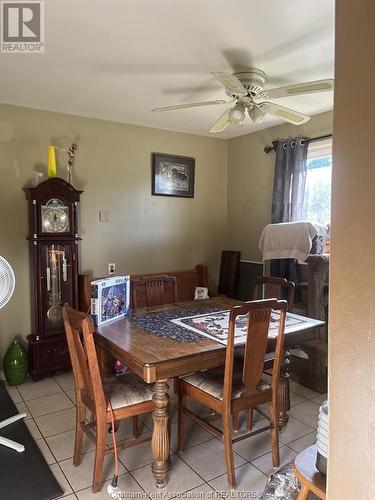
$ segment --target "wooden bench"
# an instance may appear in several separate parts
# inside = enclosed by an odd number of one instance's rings
[[[197,265],[194,269],[186,271],[175,271],[151,274],[137,275],[131,275],[131,279],[136,278],[148,277],[164,275],[172,276],[176,277],[177,283],[177,287],[178,301],[189,301],[194,299],[195,287],[201,286],[202,287],[208,287],[207,266],[203,265]],[[173,302],[172,285],[167,284],[164,289],[165,295],[165,303],[169,303]],[[146,305],[145,300],[145,292],[140,289],[137,295],[138,307],[143,307]]]
[[[208,288],[208,271],[206,265],[197,265],[194,269],[183,271],[174,271],[162,272],[151,274],[141,274],[131,275],[131,278],[135,278],[164,275],[175,276],[177,280],[178,301],[188,301],[194,299],[195,287],[199,286]],[[79,282],[79,309],[84,312],[89,312],[91,303],[91,282],[94,278],[87,274],[80,274],[78,278]],[[165,286],[166,302],[173,302],[172,287],[170,286]],[[145,306],[145,299],[144,292],[140,291],[138,297],[138,307],[142,307]]]

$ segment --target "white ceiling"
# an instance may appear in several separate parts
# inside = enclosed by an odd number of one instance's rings
[[[267,88],[325,78],[333,77],[334,45],[334,0],[56,0],[47,0],[45,4],[45,36],[46,46],[44,55],[0,55],[0,101],[30,107],[110,120],[120,122],[206,135],[211,125],[224,110],[225,105],[158,113],[149,112],[154,107],[225,97],[223,87],[209,74],[213,71],[231,72],[253,66],[263,69],[268,76]],[[280,104],[289,106],[309,115],[332,109],[333,105],[332,92],[277,100]],[[267,118],[262,124],[255,126],[248,121],[241,129],[231,128],[214,136],[228,138],[281,123],[279,119]]]

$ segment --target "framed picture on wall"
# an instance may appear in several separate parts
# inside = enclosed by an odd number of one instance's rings
[[[152,153],[152,195],[156,195],[194,198],[195,161],[193,158],[166,154]]]

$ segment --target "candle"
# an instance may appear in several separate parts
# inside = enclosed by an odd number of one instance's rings
[[[57,174],[56,169],[56,157],[55,150],[54,146],[49,146],[48,149],[48,177],[56,177]]]

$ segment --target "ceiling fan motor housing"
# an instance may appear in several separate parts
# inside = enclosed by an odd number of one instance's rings
[[[266,74],[262,70],[255,68],[250,68],[245,71],[241,72],[233,73],[240,81],[251,96],[252,97],[257,97],[263,92],[266,78]]]

